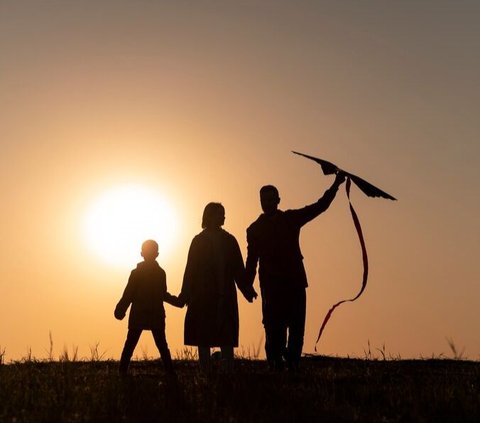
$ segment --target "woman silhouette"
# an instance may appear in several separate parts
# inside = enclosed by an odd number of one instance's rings
[[[227,369],[231,369],[233,365],[233,349],[238,345],[239,321],[236,286],[240,289],[246,299],[251,303],[256,296],[254,289],[245,285],[245,270],[242,255],[238,244],[234,236],[222,229],[225,219],[225,208],[219,203],[208,203],[203,212],[202,225],[203,231],[194,237],[190,247],[179,300],[188,306],[185,318],[184,333],[184,345],[197,346],[199,355],[200,366],[206,371],[209,367],[211,347],[220,347],[223,358]]]

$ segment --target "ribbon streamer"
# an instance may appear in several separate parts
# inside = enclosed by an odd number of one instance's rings
[[[357,214],[351,202],[350,197],[350,193],[351,181],[350,177],[347,177],[346,184],[346,192],[349,203],[350,210],[352,217],[359,239],[361,246],[362,251],[363,267],[363,275],[362,284],[361,288],[359,292],[355,297],[350,299],[342,300],[332,306],[327,313],[320,328],[318,336],[315,343],[315,351],[317,351],[316,347],[318,343],[326,325],[330,318],[334,310],[340,305],[346,302],[353,302],[361,296],[365,289],[367,284],[368,274],[368,257],[364,238],[360,222]]]

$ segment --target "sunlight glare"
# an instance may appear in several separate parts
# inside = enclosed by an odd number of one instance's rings
[[[141,260],[140,251],[141,245],[144,240],[153,239],[159,243],[159,257],[165,257],[171,249],[176,236],[177,224],[176,218],[172,208],[155,190],[139,185],[125,185],[110,190],[102,194],[94,203],[87,212],[84,224],[84,233],[88,248],[111,265],[128,267]]]

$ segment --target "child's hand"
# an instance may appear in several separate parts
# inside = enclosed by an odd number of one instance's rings
[[[126,313],[117,306],[115,309],[114,314],[115,318],[118,320],[123,320],[124,316],[125,318]]]

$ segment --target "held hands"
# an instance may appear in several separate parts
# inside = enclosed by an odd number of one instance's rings
[[[172,298],[171,301],[169,301],[170,304],[174,306],[179,308],[183,308],[185,305],[186,304],[184,300],[179,296],[173,296],[172,294]]]
[[[249,287],[243,294],[246,300],[250,303],[252,303],[254,299],[256,299],[258,296],[256,292],[253,287]]]
[[[165,302],[169,303],[169,304],[179,308],[183,308],[185,306],[186,302],[184,298],[181,293],[178,297],[167,292],[166,293],[164,299]]]

